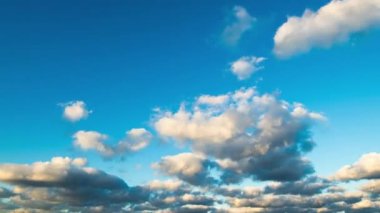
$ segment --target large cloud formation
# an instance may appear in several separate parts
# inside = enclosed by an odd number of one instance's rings
[[[253,88],[243,88],[236,91],[211,98],[212,96],[208,95],[199,97],[190,108],[182,104],[178,111],[174,112],[167,111],[158,113],[154,121],[154,127],[161,137],[173,140],[179,143],[189,143],[194,151],[213,157],[223,173],[221,177],[225,183],[239,182],[243,177],[251,177],[258,180],[265,180],[286,181],[297,180],[314,171],[309,161],[304,158],[304,154],[312,150],[315,142],[311,138],[310,129],[315,122],[326,119],[320,114],[308,111],[303,105],[298,103],[292,104],[279,99],[275,95],[267,94],[261,95]],[[222,100],[205,102],[205,96],[209,100]]]
[[[162,171],[169,171],[177,179],[159,180],[154,180],[144,185],[131,187],[126,184],[122,179],[91,167],[87,166],[86,159],[80,158],[56,157],[46,162],[37,162],[30,164],[0,164],[0,181],[8,185],[0,188],[0,211],[5,212],[114,212],[244,212],[336,212],[342,211],[349,212],[376,212],[380,211],[379,191],[379,184],[377,180],[364,184],[359,191],[338,190],[336,183],[320,177],[310,176],[297,181],[275,182],[270,182],[263,186],[245,186],[233,185],[225,186],[208,184],[197,186],[186,178],[192,176],[205,169],[204,162],[208,160],[199,154],[185,153],[170,157],[165,157],[159,165],[161,167],[171,166]],[[176,166],[173,161],[179,161]],[[12,185],[12,189],[7,188]]]
[[[380,24],[380,0],[333,0],[315,12],[308,10],[305,11],[302,17],[290,16],[288,19],[277,31],[274,38],[275,45],[274,52],[278,57],[287,57],[299,53],[306,52],[315,47],[329,47],[335,43],[347,40],[351,34],[365,30],[369,28]]]

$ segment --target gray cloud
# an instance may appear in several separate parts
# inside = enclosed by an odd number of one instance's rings
[[[11,204],[19,209],[23,208],[34,209],[37,211],[56,211],[66,209],[92,209],[96,208],[105,209],[120,209],[130,202],[136,203],[144,201],[147,197],[142,187],[129,187],[122,179],[99,170],[90,167],[86,167],[86,160],[79,158],[74,159],[58,157],[54,157],[51,161],[45,162],[38,162],[31,164],[0,164],[0,181],[15,186],[10,198]]]
[[[323,190],[326,189],[331,186],[331,184],[329,180],[313,176],[302,180],[291,182],[287,182],[277,183],[271,184],[265,187],[265,193],[282,194],[306,195],[313,195],[322,193]]]

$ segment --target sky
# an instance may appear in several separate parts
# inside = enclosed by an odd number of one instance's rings
[[[380,0],[309,0],[183,1],[168,0],[132,1],[128,0],[90,1],[5,0],[0,2],[0,211],[9,212],[375,212],[380,211],[380,164],[379,135],[380,81],[379,68]]]

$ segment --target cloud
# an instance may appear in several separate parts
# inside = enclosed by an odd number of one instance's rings
[[[265,193],[282,194],[306,195],[313,195],[322,193],[323,190],[328,188],[332,184],[327,180],[313,176],[307,178],[303,180],[291,182],[275,183],[270,184],[265,187]]]
[[[361,190],[365,192],[370,193],[376,195],[380,195],[380,179],[376,180],[373,180],[366,183],[361,186]]]
[[[370,179],[380,179],[380,154],[378,153],[370,153],[362,155],[358,161],[351,165],[347,165],[338,170],[332,177],[332,179],[337,180],[347,181],[351,180]]]
[[[4,198],[8,198],[12,196],[13,194],[11,191],[6,188],[2,187],[0,187],[0,199]]]
[[[244,7],[239,6],[235,6],[233,9],[234,22],[230,23],[224,30],[222,34],[222,37],[225,43],[229,45],[236,45],[239,41],[243,34],[252,28],[253,24],[256,20],[256,18],[252,17]]]
[[[75,146],[84,151],[93,150],[97,152],[101,155],[106,158],[111,158],[124,155],[129,152],[135,152],[145,148],[145,147],[149,145],[152,136],[150,132],[143,128],[135,128],[127,131],[125,139],[121,140],[118,144],[113,146],[105,143],[108,138],[108,136],[95,131],[80,131],[76,132],[73,136],[74,140],[74,146]]]
[[[182,104],[177,112],[165,111],[158,112],[152,123],[159,135],[165,139],[172,140],[178,143],[189,143],[194,151],[215,158],[217,164],[223,172],[222,179],[227,183],[237,182],[246,177],[251,177],[260,180],[267,180],[284,181],[297,180],[314,171],[310,162],[302,156],[313,149],[314,143],[311,137],[310,128],[314,123],[325,119],[322,115],[308,110],[301,104],[297,103],[293,104],[280,100],[276,96],[269,94],[260,95],[254,88],[244,88],[225,94],[228,98],[216,106],[214,103],[199,105],[197,99],[191,108]]]
[[[275,35],[274,40],[275,43],[274,52],[278,57],[288,57],[299,53],[306,52],[315,47],[331,47],[334,43],[348,40],[351,34],[365,30],[369,28],[380,24],[380,0],[333,0],[315,12],[308,10],[304,12],[303,16],[299,17],[294,16],[290,16],[286,22],[280,26]]]
[[[378,212],[380,208],[378,199],[372,196],[377,194],[378,183],[374,182],[369,183],[361,188],[363,192],[348,192],[340,190],[333,192],[326,190],[336,185],[322,178],[311,176],[299,181],[278,183],[270,183],[261,187],[236,185],[231,186],[209,185],[192,185],[177,179],[159,180],[154,180],[142,186],[129,186],[120,178],[94,168],[88,167],[86,159],[80,158],[56,157],[48,161],[29,164],[0,164],[0,181],[13,189],[0,187],[0,211],[9,212],[81,212],[85,213],[104,212],[285,212]],[[184,153],[177,155],[163,158],[165,166],[165,171],[169,171],[181,180],[181,175],[188,177],[194,177],[206,168],[203,163],[208,160],[199,155],[191,153]],[[183,177],[184,181],[190,180]]]
[[[239,80],[243,80],[247,79],[254,73],[264,68],[264,67],[259,65],[267,58],[251,56],[244,56],[232,63],[231,64],[230,70],[233,74],[237,76]]]
[[[157,180],[153,180],[148,184],[148,188],[154,190],[162,190],[173,191],[177,190],[183,185],[181,181],[175,180],[169,180],[163,181]]]
[[[175,176],[180,179],[194,185],[205,185],[217,182],[216,180],[210,176],[209,171],[213,166],[213,163],[206,159],[202,156],[191,153],[182,153],[176,155],[163,157],[159,162],[152,164],[152,168],[157,170],[164,174]]]
[[[108,209],[120,209],[129,202],[137,203],[146,200],[147,198],[142,189],[138,187],[129,187],[122,179],[91,167],[86,167],[86,159],[80,158],[73,159],[66,157],[53,157],[51,161],[43,162],[36,162],[32,164],[0,164],[0,181],[14,186],[13,195],[8,203],[11,203],[19,209],[26,209],[39,211],[58,212],[64,209],[74,211],[75,209],[86,210],[91,213],[90,209],[99,208],[105,211]]]
[[[63,117],[68,120],[72,122],[76,122],[83,119],[87,118],[92,111],[89,111],[86,107],[86,106],[85,102],[81,101],[71,101],[73,102],[69,102],[62,105],[64,108]]]
[[[362,194],[358,193],[326,193],[312,196],[288,195],[280,195],[266,194],[250,198],[232,198],[228,199],[229,205],[234,208],[261,208],[265,212],[334,212],[347,210],[351,208],[353,204],[359,202],[362,198]]]
[[[151,212],[207,212],[210,210],[214,210],[211,212],[215,212],[214,204],[216,201],[215,197],[211,195],[206,195],[205,191],[201,188],[194,187],[190,185],[177,180],[169,180],[163,181],[155,180],[147,184],[144,188],[147,189],[150,195],[148,201],[144,203],[139,203],[130,206],[129,211],[132,212],[142,212],[146,211]]]

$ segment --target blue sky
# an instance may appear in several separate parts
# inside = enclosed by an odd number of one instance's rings
[[[278,98],[291,103],[301,103],[311,112],[321,113],[327,119],[316,125],[311,125],[310,131],[317,146],[304,156],[311,161],[316,175],[328,178],[343,166],[354,162],[367,153],[380,151],[378,146],[380,122],[378,112],[380,105],[379,69],[380,65],[379,54],[380,18],[366,19],[358,24],[364,27],[346,29],[337,27],[338,34],[330,37],[313,32],[319,40],[305,32],[305,40],[311,44],[309,49],[284,56],[275,53],[275,36],[281,26],[285,26],[290,16],[308,18],[302,15],[307,8],[322,15],[320,8],[333,3],[326,0],[310,1],[304,0],[198,1],[120,1],[32,1],[19,0],[0,2],[0,127],[0,162],[16,164],[48,161],[55,156],[82,157],[87,159],[90,166],[119,177],[131,185],[143,185],[154,179],[167,179],[171,176],[151,167],[163,157],[196,150],[190,143],[178,145],[176,135],[165,135],[157,129],[157,108],[174,114],[182,102],[193,104],[199,96],[208,94],[214,96],[230,93],[245,88],[255,87],[260,94],[280,94]],[[74,145],[74,134],[79,131],[95,131],[109,136],[107,144],[114,144],[126,137],[126,132],[134,128],[144,128],[152,137],[148,145],[141,150],[127,152],[113,159],[106,159],[94,150],[86,151]],[[227,42],[224,32],[228,26],[238,23],[234,11],[237,6],[247,12],[251,20],[233,44]],[[247,79],[241,80],[231,72],[232,64],[245,56],[266,58],[259,64],[251,64],[255,70]],[[64,119],[64,108],[78,100],[82,101],[91,113],[75,122]],[[302,45],[302,37],[302,33],[294,32],[295,45]],[[372,4],[380,8],[378,0],[364,0],[365,4]],[[355,4],[358,0],[342,0],[342,2]],[[337,38],[340,33],[348,34],[347,38]],[[314,23],[304,21],[305,29]],[[252,184],[262,184],[259,180]]]

